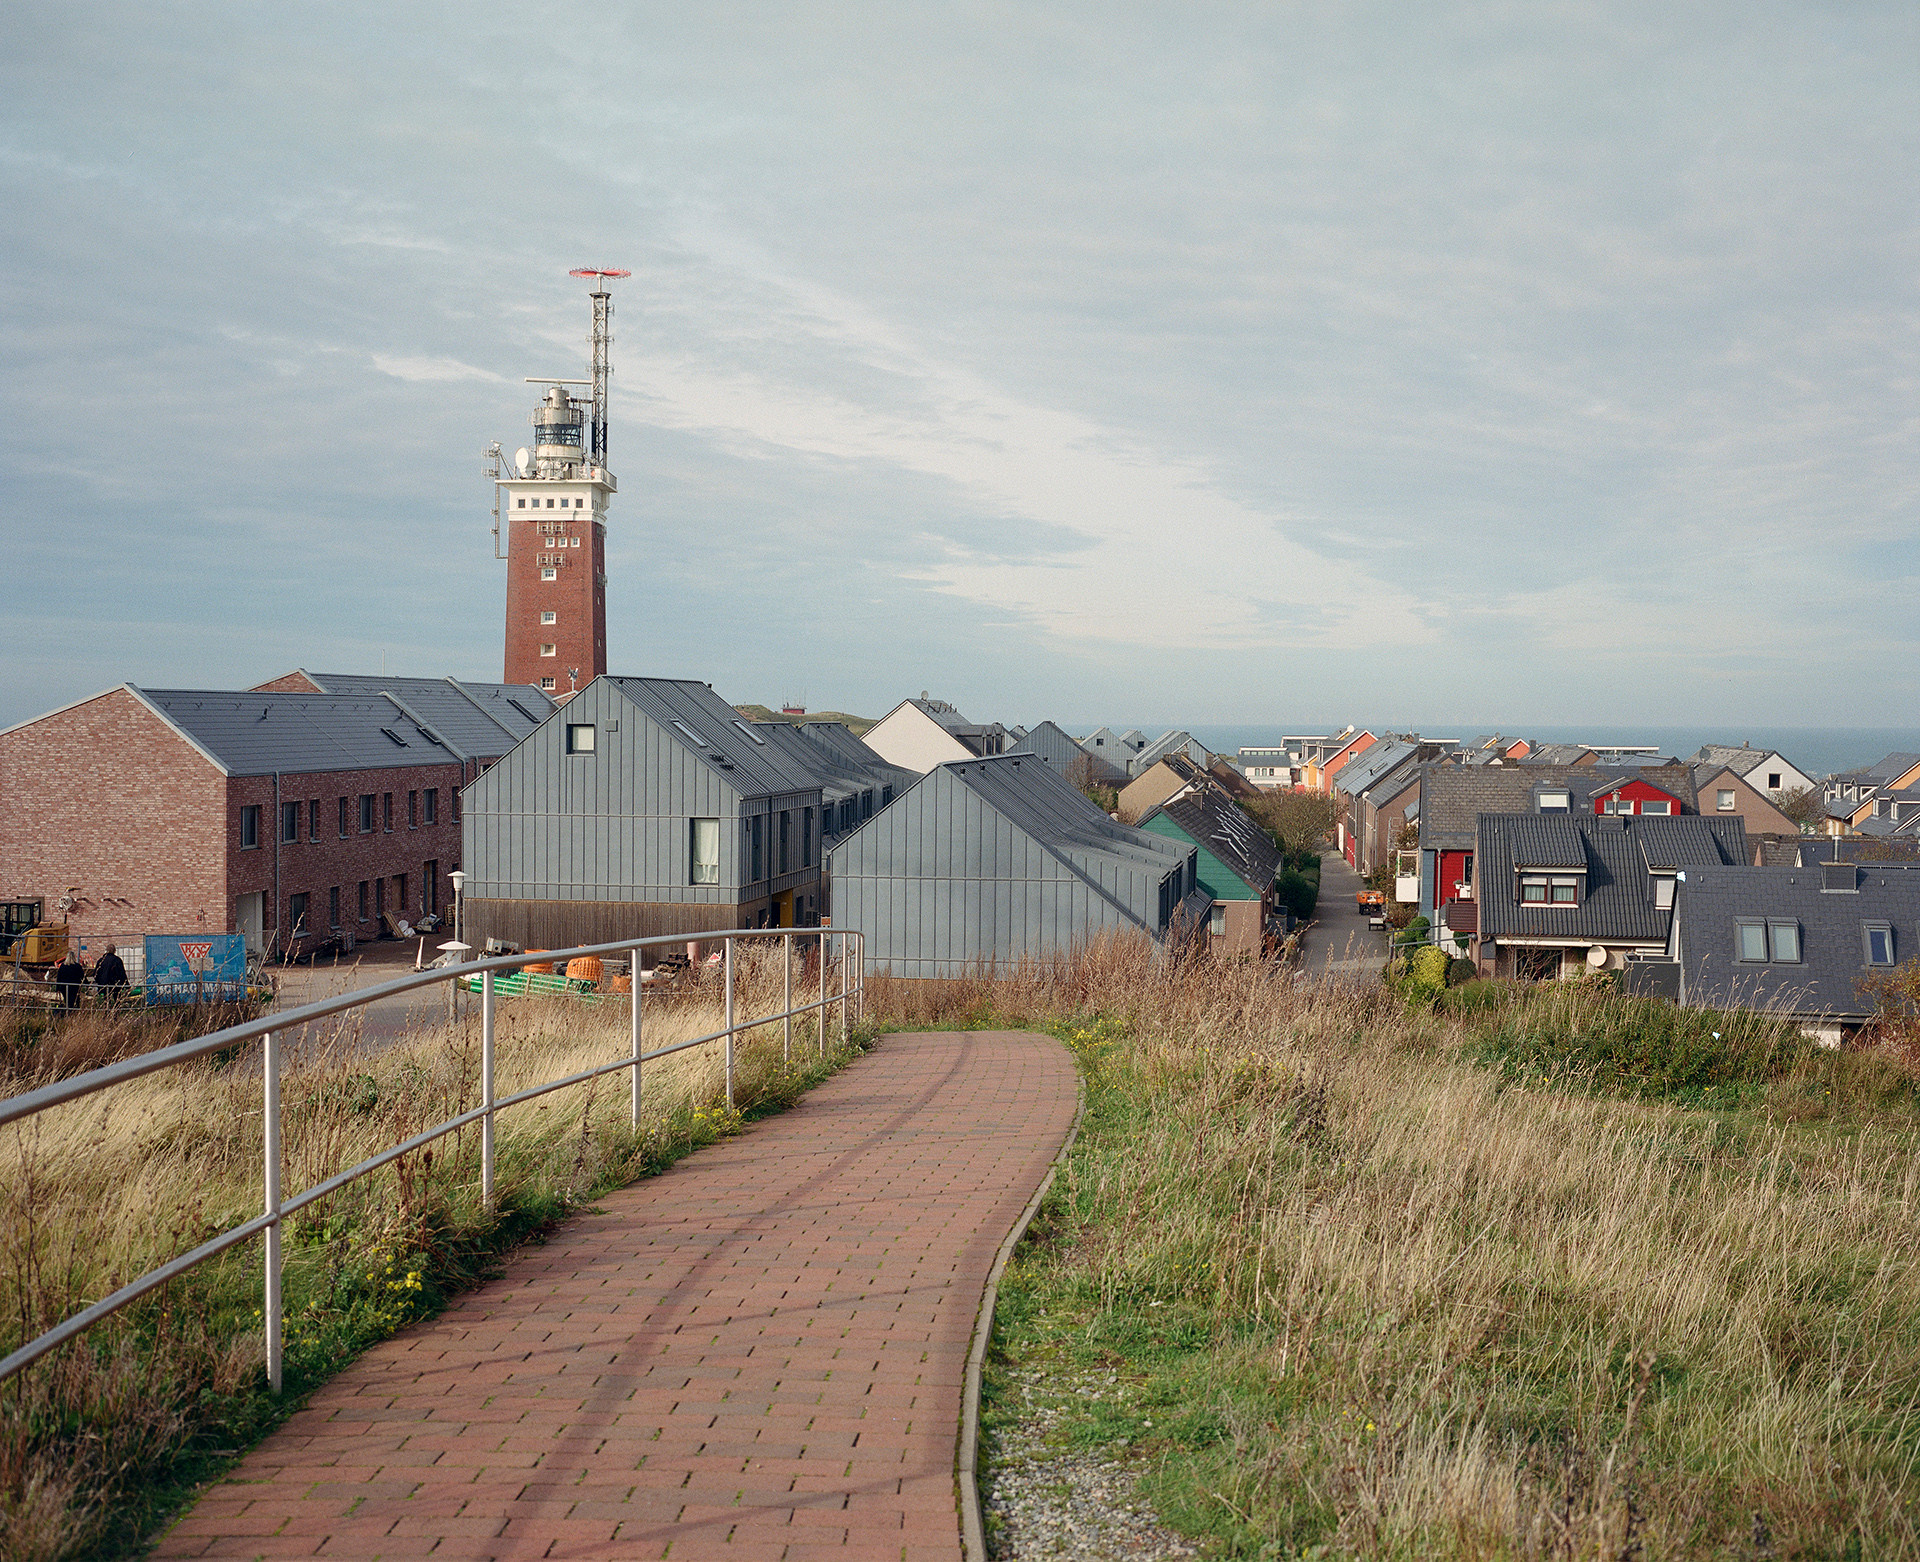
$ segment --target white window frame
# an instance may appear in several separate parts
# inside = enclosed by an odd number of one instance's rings
[[[720,849],[719,820],[713,817],[695,817],[689,819],[689,883],[697,886],[718,886]]]
[[[1716,811],[1735,811],[1737,804],[1736,792],[1731,789],[1718,789],[1716,793]]]
[[[540,615],[540,625],[557,625],[557,610],[543,610]]]
[[[557,581],[558,575],[557,567],[541,567],[540,578],[543,582]]]
[[[595,723],[568,723],[566,730],[566,752],[570,755],[589,755],[595,753],[597,736]]]
[[[1863,964],[1869,968],[1880,969],[1890,968],[1897,963],[1895,959],[1894,936],[1892,925],[1885,921],[1870,921],[1862,924],[1862,940]],[[1874,959],[1874,936],[1879,935],[1883,941],[1884,959]]]

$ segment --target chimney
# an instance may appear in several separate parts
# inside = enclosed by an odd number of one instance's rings
[[[1856,865],[1851,862],[1827,862],[1822,864],[1822,893],[1858,893],[1858,874]]]

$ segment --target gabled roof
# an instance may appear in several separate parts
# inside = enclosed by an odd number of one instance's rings
[[[695,755],[726,774],[727,784],[742,795],[753,796],[816,790],[820,785],[809,767],[801,765],[771,743],[705,683],[692,680],[606,676],[606,681],[618,689],[622,696]]]
[[[1868,971],[1863,923],[1879,922],[1891,926],[1896,964],[1920,954],[1920,867],[1861,863],[1828,885],[1829,873],[1818,867],[1701,868],[1689,870],[1675,893],[1683,1001],[1701,1006],[1771,1008],[1794,1015],[1863,1018],[1873,1010],[1856,985]],[[1798,962],[1743,962],[1738,959],[1736,921],[1751,918],[1797,922],[1802,956]]]
[[[129,684],[126,688],[232,776],[337,772],[456,763],[459,757],[431,731],[420,726],[382,696],[141,689]]]
[[[1883,782],[1891,782],[1903,777],[1920,765],[1920,753],[1893,753],[1868,769],[1867,774]]]
[[[1575,743],[1538,744],[1517,763],[1533,766],[1563,766],[1593,763],[1597,758],[1595,751],[1587,746]]]
[[[891,784],[897,794],[913,784],[920,777],[918,772],[889,763],[868,746],[842,722],[812,721],[800,724],[798,729],[808,738],[873,777],[883,785]]]
[[[543,722],[558,707],[546,693],[531,685],[472,682],[450,678],[403,678],[380,675],[305,673],[306,678],[324,693],[386,697],[429,727],[464,757],[497,758]]]
[[[1073,866],[1076,872],[1087,873],[1098,856],[1137,870],[1144,867],[1163,873],[1186,860],[1186,850],[1161,837],[1110,819],[1051,767],[1028,756],[1003,756],[947,763],[928,774],[945,773],[981,797],[1014,826]]]
[[[1744,845],[1744,822],[1737,818],[1703,820],[1710,826],[1705,832],[1698,827],[1705,816],[1667,816],[1645,815],[1633,817],[1633,837],[1639,842],[1643,860],[1651,871],[1680,869],[1696,865],[1749,862],[1750,856]],[[1741,825],[1738,843],[1725,827],[1734,824]]]
[[[1588,866],[1588,850],[1577,821],[1581,816],[1570,813],[1520,813],[1498,816],[1509,865],[1516,869],[1564,869],[1585,872]]]
[[[1140,749],[1131,762],[1133,773],[1137,775],[1162,756],[1176,752],[1186,752],[1189,758],[1194,758],[1188,747],[1199,749],[1204,758],[1197,761],[1203,765],[1211,761],[1212,753],[1183,729],[1174,729],[1166,732]]]
[[[1264,795],[1261,789],[1254,785],[1225,755],[1215,755],[1205,774],[1231,796],[1238,798],[1253,799]]]
[[[1257,897],[1264,895],[1280,872],[1281,856],[1269,835],[1259,827],[1234,803],[1213,787],[1201,785],[1167,800],[1148,814],[1142,825],[1161,815],[1221,861]]]
[[[1419,745],[1396,739],[1377,742],[1348,761],[1333,778],[1332,787],[1351,796],[1359,796],[1398,768],[1415,760],[1419,752]]]
[[[1537,939],[1664,944],[1671,913],[1656,903],[1653,873],[1649,871],[1643,836],[1656,836],[1655,855],[1669,856],[1684,848],[1699,860],[1731,865],[1747,860],[1742,821],[1693,815],[1660,817],[1517,813],[1480,816],[1473,880],[1482,938],[1520,942]],[[1528,869],[1584,872],[1579,902],[1569,906],[1520,903],[1517,894],[1517,877]]]
[[[1560,786],[1572,791],[1572,778],[1585,773],[1585,768],[1524,763],[1495,766],[1459,766],[1434,764],[1423,767],[1419,849],[1469,851],[1475,848],[1477,818],[1480,814],[1516,812],[1530,809],[1535,787]]]
[[[1635,782],[1643,783],[1663,792],[1689,810],[1697,808],[1698,789],[1691,768],[1676,762],[1643,767],[1624,767],[1612,765],[1579,767],[1572,785],[1590,802]]]
[[[858,794],[875,783],[850,762],[824,746],[808,738],[793,724],[779,722],[751,723],[754,730],[798,768],[811,776],[827,800],[835,801]]]
[[[1027,731],[1017,746],[1011,749],[1009,753],[1034,755],[1063,773],[1076,761],[1091,758],[1075,740],[1054,722],[1044,719]]]

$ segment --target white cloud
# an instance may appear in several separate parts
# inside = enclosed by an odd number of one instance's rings
[[[439,357],[403,357],[374,353],[371,360],[378,371],[400,380],[418,383],[439,383],[472,380],[500,383],[507,383],[505,376],[451,358]]]

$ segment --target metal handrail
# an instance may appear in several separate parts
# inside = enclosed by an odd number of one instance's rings
[[[128,1283],[0,1360],[0,1382],[146,1293],[256,1234],[265,1238],[263,1323],[270,1388],[280,1393],[284,1375],[281,1230],[284,1219],[402,1156],[475,1122],[481,1124],[482,1198],[494,1202],[494,1117],[505,1108],[622,1070],[631,1070],[630,1122],[640,1126],[643,1064],[717,1041],[725,1042],[725,1099],[730,1112],[734,1106],[734,1037],[741,1031],[784,1021],[783,1058],[791,1059],[793,1018],[819,1012],[818,1046],[825,1052],[829,1008],[838,1003],[841,1042],[847,1041],[850,1001],[856,1020],[864,1013],[865,939],[859,929],[721,929],[487,958],[421,971],[142,1054],[0,1102],[0,1126],[183,1062],[263,1038],[263,1157],[265,1211]],[[464,981],[481,977],[482,1104],[416,1134],[297,1194],[283,1198],[281,1190],[280,1035],[288,1029],[438,983]],[[612,955],[632,958],[631,1049],[627,1056],[496,1099],[494,1094],[495,973],[543,963]],[[647,1052],[642,1047],[644,997],[639,955],[644,948],[716,942],[723,943],[723,1028]],[[739,940],[781,941],[784,968],[782,1012],[736,1022],[734,1004],[734,946]],[[793,1004],[792,971],[795,940],[814,939],[819,953],[819,996],[805,1004]],[[837,943],[840,991],[829,995],[827,971]]]

